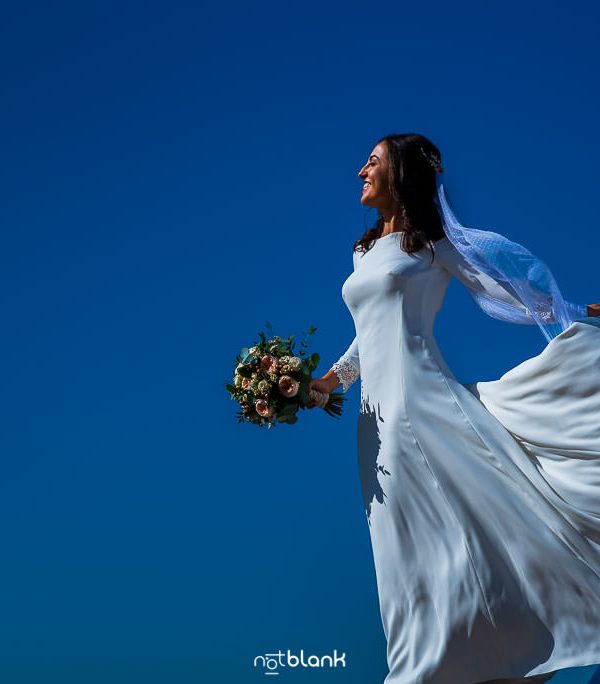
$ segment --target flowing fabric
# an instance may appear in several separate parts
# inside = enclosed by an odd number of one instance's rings
[[[519,323],[540,324],[526,309],[546,294],[553,294],[551,315],[556,315],[559,293],[538,277],[532,296],[520,298],[513,271],[505,278],[483,258],[473,265],[474,255],[505,257],[513,248],[509,242],[476,244],[467,259],[446,236],[436,243],[434,261],[427,247],[412,255],[401,250],[401,234],[395,231],[376,240],[367,253],[353,253],[354,269],[342,286],[342,296],[354,320],[356,336],[333,367],[346,390],[360,378],[361,406],[358,418],[358,464],[373,555],[389,671],[383,684],[491,684],[495,679],[507,684],[530,684],[527,678],[600,662],[600,319],[576,321],[549,341],[543,353],[520,364],[498,380],[463,385],[449,368],[434,336],[434,324],[453,276],[492,305],[487,313]]]
[[[491,278],[516,297],[519,301],[512,304],[496,298],[488,292],[469,291],[477,303],[488,315],[501,320],[516,323],[536,323],[548,341],[567,329],[572,322],[587,316],[587,305],[574,304],[565,300],[548,266],[523,246],[498,233],[466,227],[458,219],[448,202],[440,174],[436,174],[437,203],[446,236],[460,253],[473,267]]]

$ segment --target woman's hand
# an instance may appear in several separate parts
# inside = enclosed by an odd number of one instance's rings
[[[312,379],[309,383],[309,390],[315,390],[322,393],[330,393],[341,384],[333,371],[329,371],[324,377]],[[314,400],[310,399],[307,405],[307,408],[311,409],[316,406]]]
[[[592,317],[595,316],[600,316],[600,303],[597,303],[593,304],[588,304],[587,307],[587,315]]]

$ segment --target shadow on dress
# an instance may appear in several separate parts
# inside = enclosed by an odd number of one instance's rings
[[[374,500],[382,504],[387,496],[380,483],[379,474],[389,476],[390,472],[377,462],[381,446],[378,422],[385,422],[381,415],[379,405],[376,410],[370,406],[367,400],[363,398],[358,420],[358,452],[360,456],[359,465],[364,504],[369,526],[371,525],[371,506]]]
[[[524,678],[496,679],[478,683],[479,684],[540,684],[549,681],[558,671],[556,670],[551,672]]]

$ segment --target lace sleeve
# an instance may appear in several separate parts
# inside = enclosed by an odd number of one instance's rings
[[[356,336],[346,351],[338,360],[334,362],[331,368],[335,373],[342,385],[343,392],[347,392],[350,387],[360,376],[360,364],[357,339]]]

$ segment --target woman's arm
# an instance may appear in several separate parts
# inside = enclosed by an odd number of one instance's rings
[[[491,300],[495,303],[493,315],[497,318],[515,323],[532,325],[536,324],[536,320],[518,297],[516,292],[507,285],[498,281],[479,270],[462,256],[448,238],[435,243],[435,259],[439,259],[440,265],[454,276],[471,291]],[[586,306],[570,302],[564,301],[569,316],[573,320],[591,315],[600,315],[600,307],[597,313],[590,313],[590,308],[598,305],[592,305]],[[498,304],[506,306],[506,316],[498,309]],[[485,301],[479,303],[485,311]]]
[[[324,380],[333,375],[332,382],[336,383],[334,388],[341,384],[344,392],[348,391],[349,387],[360,377],[360,364],[357,337],[355,337],[348,348],[340,358],[332,364],[332,367],[324,377]]]
[[[329,393],[334,391],[341,385],[345,393],[360,375],[360,368],[357,339],[355,337],[344,354],[334,363],[329,371],[321,377],[312,379],[309,383],[309,389],[324,393]],[[309,399],[308,408],[314,408],[316,404],[314,399]]]
[[[355,336],[346,351],[342,354],[338,360],[333,363],[331,369],[322,378],[331,384],[332,390],[342,386],[342,391],[346,392],[349,388],[360,376],[360,363],[357,337]],[[354,272],[357,269],[362,253],[352,250],[353,268]]]
[[[489,297],[497,302],[505,303],[515,318],[515,322],[526,324],[536,324],[535,320],[530,314],[528,310],[516,296],[491,277],[475,268],[456,248],[449,239],[445,238],[435,243],[435,260],[439,260],[439,264],[446,270],[454,276],[469,290]]]
[[[342,391],[346,392],[350,387],[360,376],[360,363],[357,337],[355,336],[346,351],[334,362],[329,370],[322,377],[311,380],[308,386],[322,392],[332,392],[342,385]],[[355,270],[362,255],[354,251],[352,253],[354,270]],[[314,401],[309,401],[309,408],[315,407]]]

